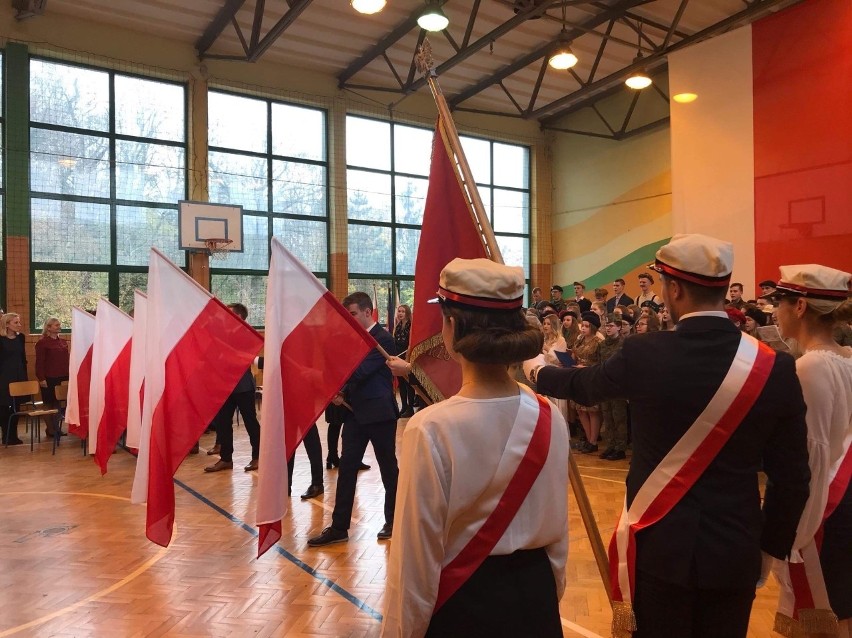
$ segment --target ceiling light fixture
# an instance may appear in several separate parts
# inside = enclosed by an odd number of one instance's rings
[[[424,30],[432,32],[438,32],[443,30],[449,25],[449,20],[442,10],[438,1],[432,0],[427,0],[425,9],[421,15],[417,18],[417,24]]]
[[[691,102],[695,101],[698,97],[696,93],[688,92],[678,93],[671,98],[676,102],[683,104],[691,103]]]
[[[350,4],[357,12],[368,15],[374,14],[382,10],[386,4],[386,0],[351,0]]]
[[[566,7],[563,1],[562,8],[562,28],[558,36],[559,47],[549,59],[548,64],[553,68],[559,70],[566,70],[575,66],[578,62],[578,58],[572,51],[569,45],[570,39],[566,31]]]
[[[652,80],[648,75],[644,65],[640,65],[636,71],[626,78],[625,83],[630,89],[639,90],[646,88],[652,84]],[[640,63],[643,58],[641,48],[642,26],[642,22],[638,21],[638,28],[637,56],[634,60],[633,65]]]

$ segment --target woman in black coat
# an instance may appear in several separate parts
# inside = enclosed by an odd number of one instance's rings
[[[25,354],[25,343],[20,315],[13,313],[7,313],[0,318],[0,424],[3,430],[3,443],[10,445],[18,445],[23,443],[17,434],[17,416],[10,421],[10,416],[12,412],[12,401],[9,392],[9,383],[27,380],[27,364]]]

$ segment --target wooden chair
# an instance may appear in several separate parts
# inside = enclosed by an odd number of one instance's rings
[[[38,381],[22,381],[9,383],[9,392],[12,402],[12,413],[9,418],[7,432],[11,431],[11,421],[17,416],[26,416],[26,427],[30,430],[31,452],[34,448],[35,439],[40,440],[40,422],[45,417],[58,417],[58,409],[44,409],[42,401],[35,401],[34,398],[40,395],[40,387]]]

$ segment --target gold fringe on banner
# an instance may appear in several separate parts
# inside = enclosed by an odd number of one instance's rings
[[[631,603],[620,601],[612,601],[612,610],[613,616],[611,630],[611,634],[612,638],[631,638],[634,632],[637,628],[635,617]]]
[[[413,373],[421,385],[423,390],[428,396],[427,398],[433,403],[442,401],[446,398],[420,367],[416,365],[416,359],[421,356],[429,356],[446,359],[450,357],[444,346],[443,339],[441,334],[437,334],[418,344],[409,354],[407,358],[412,364],[411,367]]]
[[[775,615],[774,631],[788,638],[807,638],[817,636],[824,638],[839,636],[838,618],[831,610],[819,609],[804,609],[798,611],[799,619],[797,620],[779,612]]]

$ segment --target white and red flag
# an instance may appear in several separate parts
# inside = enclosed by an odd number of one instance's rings
[[[127,423],[127,432],[126,443],[129,448],[138,449],[140,447],[142,416],[142,403],[144,387],[145,367],[145,354],[147,306],[147,295],[139,290],[134,290],[133,330],[131,346],[130,371]]]
[[[152,541],[166,547],[171,540],[175,513],[173,474],[224,403],[261,348],[264,338],[158,251],[152,247],[149,260],[145,382],[142,432],[150,427],[150,436],[141,439],[132,499],[137,502],[142,494],[147,498],[146,536]]]
[[[78,436],[82,439],[87,439],[89,427],[89,391],[91,379],[92,353],[96,321],[94,316],[77,307],[72,307],[72,326],[69,371],[69,383],[65,419],[69,426],[69,432]]]
[[[91,380],[89,398],[90,422],[90,450],[103,475],[107,470],[107,464],[127,423],[129,377],[133,321],[129,316],[107,300],[100,298],[97,307],[94,340],[92,351]]]
[[[261,410],[261,434],[257,512],[257,521],[260,529],[258,557],[265,552],[281,538],[281,519],[287,510],[287,461],[294,453],[305,434],[362,360],[376,344],[375,340],[366,332],[303,264],[289,252],[277,238],[273,237],[266,300],[264,380],[264,398]]]
[[[438,288],[440,271],[454,258],[489,258],[482,238],[475,222],[470,201],[460,179],[455,156],[450,146],[449,135],[444,127],[449,126],[439,118],[434,135],[428,186],[419,245],[416,260],[413,317],[411,327],[408,361],[412,363],[413,372],[431,397],[439,400],[455,395],[461,384],[461,371],[458,363],[448,356],[443,344],[442,333],[443,318],[439,307],[426,302],[434,296]]]

